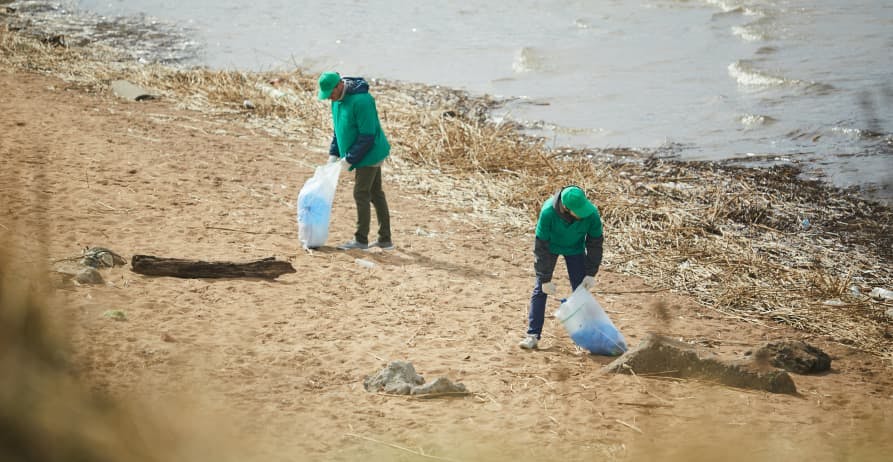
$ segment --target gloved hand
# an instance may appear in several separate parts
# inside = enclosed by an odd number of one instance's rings
[[[595,285],[595,278],[592,276],[587,276],[589,275],[585,276],[581,283],[582,287],[588,290],[594,289]]]
[[[548,295],[554,295],[557,293],[557,289],[556,285],[552,282],[547,282],[542,284],[542,292]]]
[[[330,164],[338,162],[341,158],[339,156],[335,156],[331,155],[329,157],[328,164]]]

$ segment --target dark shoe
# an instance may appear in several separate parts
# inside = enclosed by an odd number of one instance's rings
[[[337,246],[337,249],[342,250],[346,250],[357,249],[364,250],[369,248],[368,244],[358,242],[354,240],[352,240]]]
[[[393,243],[389,241],[381,242],[376,241],[369,245],[369,247],[378,247],[383,250],[394,250],[395,248],[394,244]]]

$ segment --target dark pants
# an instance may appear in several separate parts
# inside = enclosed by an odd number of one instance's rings
[[[546,302],[548,296],[542,290],[542,282],[537,277],[530,302],[528,318],[528,327],[527,334],[536,335],[539,340],[544,322]],[[585,255],[579,255],[564,256],[570,282],[573,290],[576,289],[585,277]]]
[[[355,184],[353,193],[357,210],[357,223],[355,237],[356,242],[368,244],[368,235],[370,230],[371,212],[370,204],[374,205],[379,226],[378,237],[378,242],[391,242],[391,236],[388,207],[384,191],[382,190],[381,167],[361,167],[355,169]]]

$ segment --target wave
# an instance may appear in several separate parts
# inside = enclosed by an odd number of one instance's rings
[[[757,5],[757,4],[740,1],[716,0],[704,0],[705,4],[714,6],[719,8],[722,12],[727,14],[732,13],[737,13],[752,16],[764,16],[767,14],[766,5]]]
[[[769,87],[774,86],[781,87],[786,85],[789,81],[781,77],[775,76],[768,73],[757,70],[746,60],[738,60],[728,66],[729,75],[735,79],[739,85],[754,87]]]
[[[889,144],[893,143],[893,133],[887,133],[874,130],[835,126],[831,129],[831,131],[851,138],[863,140],[879,140]]]
[[[747,42],[757,42],[769,40],[770,38],[768,34],[759,31],[752,27],[753,23],[743,26],[736,26],[732,27],[732,34]]]
[[[775,75],[765,71],[759,70],[748,60],[738,60],[728,66],[729,75],[735,79],[740,86],[755,88],[791,88],[798,89],[810,94],[821,95],[830,93],[836,89],[831,85],[819,82],[787,78]]]
[[[512,69],[517,73],[525,73],[533,71],[542,70],[543,66],[543,60],[533,48],[529,47],[522,47],[515,54],[512,65]]]
[[[739,118],[739,122],[743,125],[748,129],[771,125],[778,120],[770,116],[763,115],[749,114],[745,114]]]

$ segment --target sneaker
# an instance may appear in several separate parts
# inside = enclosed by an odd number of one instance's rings
[[[383,242],[376,241],[369,245],[369,247],[378,247],[383,250],[394,250],[395,248],[394,244],[393,243],[389,241]]]
[[[367,244],[358,242],[354,240],[352,240],[337,246],[337,249],[342,250],[360,249],[363,250],[368,249],[369,245]]]
[[[538,340],[536,336],[528,334],[521,342],[520,340],[519,344],[520,348],[525,349],[531,350],[532,349],[536,349],[538,344]]]

